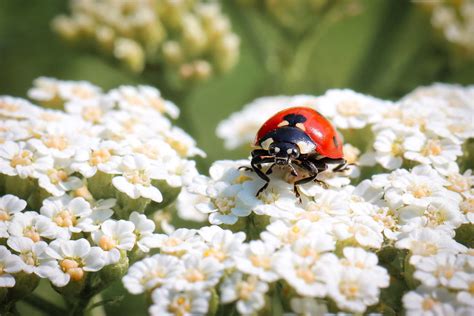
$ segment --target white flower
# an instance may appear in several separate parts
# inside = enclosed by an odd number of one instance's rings
[[[262,281],[269,282],[274,282],[279,278],[278,274],[273,270],[272,265],[276,248],[273,244],[263,242],[259,240],[254,240],[243,247],[243,255],[236,259],[236,266],[238,270],[247,274],[258,276]]]
[[[474,287],[474,275],[471,270],[471,273],[467,274],[462,280],[464,284],[462,285],[461,289],[457,294],[457,301],[458,301],[463,304],[470,306],[472,308],[474,308],[474,294],[472,290]]]
[[[219,261],[214,258],[210,257],[201,258],[193,255],[186,255],[181,259],[183,260],[184,270],[177,278],[174,286],[177,290],[192,291],[200,291],[209,289],[217,284],[223,272],[223,266]]]
[[[402,172],[395,173],[391,181],[391,186],[386,189],[384,197],[393,208],[398,208],[404,205],[413,205],[423,207],[427,207],[434,198],[448,199],[454,203],[459,203],[461,199],[460,195],[454,192],[447,190],[443,185],[447,185],[447,182],[439,176],[439,174],[430,167],[421,165],[414,168],[410,173]]]
[[[343,251],[344,258],[340,259],[340,263],[344,270],[347,267],[363,270],[365,273],[376,276],[370,280],[377,286],[383,288],[389,286],[389,276],[385,268],[378,266],[378,257],[373,253],[367,251],[361,248],[345,247]]]
[[[197,210],[195,206],[202,203],[209,203],[208,197],[202,195],[196,194],[189,192],[187,188],[182,188],[182,189],[176,200],[176,205],[177,213],[180,218],[184,220],[199,222],[204,222],[208,217],[207,215]]]
[[[333,237],[323,232],[318,231],[314,231],[308,236],[298,239],[291,245],[291,249],[294,254],[299,256],[303,258],[309,262],[314,262],[318,260],[322,255],[331,251],[335,250],[335,241]]]
[[[277,220],[267,226],[265,231],[261,233],[261,239],[265,242],[274,244],[278,247],[285,245],[290,245],[295,243],[296,241],[305,237],[310,237],[313,233],[318,231],[322,232],[326,232],[327,228],[325,229],[324,225],[318,225],[317,223],[313,223],[307,220],[300,220],[293,224],[288,223],[281,220]]]
[[[112,179],[112,183],[116,189],[124,193],[132,199],[136,199],[140,197],[148,198],[158,203],[162,201],[163,199],[162,195],[159,189],[152,184],[152,180],[162,178],[162,172],[156,167],[151,165],[149,160],[143,156],[136,155],[134,156],[128,156],[124,157],[119,168],[123,175],[116,176]]]
[[[379,269],[377,274],[372,270],[362,270],[358,268],[349,266],[341,268],[339,272],[333,274],[328,285],[329,296],[334,300],[339,308],[348,311],[358,313],[362,313],[366,310],[367,306],[373,305],[378,302],[380,293],[380,287],[387,287],[389,284],[389,278],[385,269]]]
[[[357,216],[350,218],[342,218],[336,222],[335,222],[333,227],[335,236],[339,240],[343,240],[352,239],[360,245],[360,246],[372,248],[381,248],[383,241],[383,227],[371,217],[361,215],[363,216]]]
[[[433,256],[423,258],[415,265],[416,269],[414,277],[421,281],[423,285],[430,287],[442,286],[453,289],[461,289],[467,282],[468,275],[464,270],[464,264],[465,262],[463,257],[452,254],[444,253],[440,253]]]
[[[424,141],[424,135],[413,129],[407,129],[406,127],[396,126],[388,129],[385,129],[378,133],[373,146],[375,150],[375,160],[385,168],[392,170],[398,168],[402,165],[403,159],[407,152],[420,150]]]
[[[236,260],[242,252],[243,244],[246,236],[244,232],[233,233],[229,230],[223,230],[220,226],[212,226],[202,227],[198,232],[207,245],[202,250],[202,256],[215,258],[217,260],[227,268],[234,266]]]
[[[245,278],[243,274],[239,272],[234,272],[233,274],[225,278],[220,287],[221,298],[221,302],[225,304],[237,301],[237,309],[240,314],[247,315],[254,314],[263,308],[265,304],[265,300],[264,296],[268,289],[267,283],[258,280],[257,276],[249,276]]]
[[[22,142],[15,143],[15,142],[8,141],[0,145],[0,172],[10,176],[18,176],[21,178],[25,178],[30,177],[34,178],[38,177],[38,172],[46,170],[53,166],[53,159],[49,156],[40,155],[36,150],[26,143]]]
[[[70,191],[80,188],[82,185],[82,181],[77,177],[71,175],[75,172],[70,168],[65,161],[60,162],[54,164],[56,165],[44,170],[40,171],[37,176],[39,186],[41,187],[54,196],[60,196]]]
[[[95,140],[82,133],[77,132],[83,127],[79,125],[83,122],[69,119],[66,124],[54,124],[46,126],[46,132],[39,138],[33,138],[28,141],[29,145],[36,150],[42,155],[49,156],[59,159],[69,159],[74,155],[77,149],[82,147],[85,144],[92,144]]]
[[[18,213],[19,213],[24,210],[27,204],[25,201],[13,195],[9,194],[5,195],[0,198],[0,222],[3,221],[10,221],[11,217]]]
[[[112,102],[105,98],[101,98],[99,97],[90,99],[69,101],[64,105],[65,111],[73,115],[80,117],[85,121],[96,124],[102,123],[105,115],[113,106]]]
[[[131,212],[129,219],[134,225],[134,229],[133,233],[135,234],[136,238],[136,244],[139,249],[144,252],[149,252],[150,248],[156,247],[154,241],[155,237],[153,233],[155,229],[155,223],[144,215],[137,212]]]
[[[243,217],[248,216],[251,212],[250,208],[244,204],[242,200],[237,198],[238,193],[242,190],[242,186],[238,184],[230,185],[223,182],[219,182],[208,187],[208,195],[210,198],[209,202],[196,205],[196,208],[201,212],[206,213],[210,213],[209,218],[209,222],[212,224],[229,224],[231,225],[236,223],[239,217]]]
[[[39,77],[33,81],[34,87],[28,91],[28,96],[33,99],[38,101],[47,102],[45,103],[53,102],[75,100],[82,100],[96,97],[101,93],[100,88],[85,81],[68,81],[58,80],[54,78],[46,77]]]
[[[296,256],[289,250],[279,252],[279,253],[273,262],[274,268],[283,279],[300,295],[314,297],[324,297],[327,293],[327,285],[331,278],[334,278],[334,265],[338,265],[337,257],[331,253],[323,254],[316,261],[312,260],[306,260],[302,257]]]
[[[100,230],[93,231],[91,236],[96,245],[97,245],[104,251],[106,264],[110,264],[117,263],[120,259],[120,250],[130,251],[134,247],[136,239],[136,235],[134,234],[135,226],[132,222],[121,220],[116,221],[114,220],[106,220],[101,226]]]
[[[300,297],[293,297],[290,302],[291,307],[292,311],[298,315],[305,316],[322,316],[328,314],[328,310],[326,304],[322,302],[318,302],[317,300],[313,298],[304,297],[298,298]]]
[[[77,150],[75,155],[74,160],[71,164],[72,169],[81,173],[84,177],[89,178],[96,174],[97,171],[101,171],[108,174],[119,173],[118,168],[122,160],[120,156],[123,150],[120,149],[120,144],[113,141],[103,141],[91,148],[81,148]]]
[[[206,156],[205,152],[198,148],[194,139],[190,136],[183,130],[175,126],[170,129],[163,132],[163,137],[164,141],[168,143],[180,156],[184,158],[186,157],[190,157],[198,155],[199,156],[204,157]]]
[[[19,98],[7,96],[0,96],[0,114],[2,117],[18,119],[24,119],[34,117],[40,112],[40,109],[32,104],[26,100]]]
[[[180,228],[168,235],[162,234],[158,234],[156,238],[156,247],[160,249],[162,253],[175,254],[173,253],[180,254],[195,250],[196,246],[200,244],[200,238],[196,235],[196,231],[191,229]]]
[[[107,95],[107,97],[114,101],[121,109],[133,111],[140,111],[144,109],[151,109],[159,112],[160,113],[167,114],[173,118],[177,118],[179,115],[179,109],[176,105],[169,101],[165,100],[161,97],[160,91],[153,87],[149,86],[140,86],[136,87],[130,86],[121,86],[110,91]]]
[[[47,198],[43,201],[43,205],[40,210],[41,215],[43,215],[51,219],[58,227],[58,235],[64,238],[69,238],[72,233],[78,233],[84,231],[89,231],[93,230],[92,224],[92,220],[88,217],[92,212],[90,204],[81,197],[74,198],[64,195],[60,197]]]
[[[395,247],[403,249],[409,249],[411,253],[410,262],[412,264],[417,264],[423,257],[427,257],[435,255],[439,253],[448,253],[454,254],[465,251],[466,247],[456,242],[446,233],[444,231],[427,228],[419,228],[411,231],[407,234],[401,235],[399,240],[396,242]]]
[[[449,293],[446,289],[440,288],[427,288],[422,286],[413,291],[409,292],[403,296],[403,305],[406,310],[406,316],[421,316],[444,315],[454,315],[454,304],[455,299],[453,294]]]
[[[35,243],[30,238],[22,237],[10,237],[7,241],[8,246],[13,250],[17,252],[19,257],[24,262],[23,271],[29,274],[34,273],[42,278],[48,278],[57,266],[57,261],[50,257],[46,252],[48,245],[46,242],[40,241]]]
[[[191,315],[202,316],[207,314],[209,307],[209,301],[211,297],[211,293],[206,291],[190,291],[182,292],[171,289],[160,288],[155,290],[152,294],[152,298],[153,304],[150,306],[149,311],[150,315],[155,316],[186,316]]]
[[[20,257],[11,254],[9,250],[4,246],[0,244],[0,288],[7,287],[15,287],[15,278],[10,274],[19,272],[24,269],[24,264]]]
[[[326,117],[331,119],[335,126],[342,129],[355,128],[357,129],[362,128],[368,124],[377,120],[381,109],[385,105],[384,101],[346,89],[342,90],[335,89],[329,90],[322,96],[316,99],[316,109],[322,113]]]
[[[127,273],[123,278],[122,281],[126,289],[133,294],[139,294],[153,289],[160,286],[168,286],[173,287],[177,276],[183,272],[183,268],[182,261],[173,256],[158,254],[148,258],[146,258],[133,264],[129,269]]]
[[[11,236],[22,237],[26,237],[30,239],[34,242],[42,241],[40,240],[45,239],[53,239],[57,237],[59,233],[56,225],[47,217],[34,212],[28,211],[30,212],[18,213],[16,214],[11,221],[9,226],[8,231]]]
[[[456,161],[458,156],[462,155],[461,145],[448,138],[442,138],[428,137],[424,142],[422,146],[416,150],[410,149],[405,153],[405,157],[410,160],[414,160],[423,164],[433,164],[435,167],[442,168],[452,162]]]
[[[86,272],[93,272],[101,270],[105,264],[105,256],[102,250],[98,247],[91,247],[88,241],[84,238],[76,240],[63,240],[59,239],[52,242],[46,250],[47,254],[58,261],[59,266],[49,277],[51,281],[55,286],[62,287],[66,285],[71,281],[81,281],[85,276]]]

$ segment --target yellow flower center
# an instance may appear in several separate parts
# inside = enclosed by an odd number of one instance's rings
[[[311,269],[310,269],[306,267],[301,267],[296,270],[296,274],[299,278],[303,279],[306,283],[314,283],[316,279],[316,277]]]
[[[170,237],[164,242],[164,246],[170,247],[174,247],[182,243],[182,241],[180,239],[172,237]]]
[[[254,266],[263,268],[263,269],[267,270],[271,268],[271,261],[269,257],[265,256],[263,256],[251,255],[249,258],[251,262]]]
[[[50,169],[47,173],[50,180],[52,184],[56,184],[55,185],[61,182],[64,182],[68,180],[68,173],[63,170]]]
[[[185,278],[188,282],[193,283],[199,282],[204,280],[205,279],[205,275],[200,271],[196,269],[190,269],[186,272],[185,277]]]
[[[70,259],[64,259],[60,262],[60,266],[63,271],[70,275],[71,279],[74,281],[78,281],[82,279],[84,275],[84,271],[80,266],[79,268],[79,264],[76,260]]]
[[[391,150],[392,155],[396,157],[401,156],[403,155],[404,151],[404,149],[402,144],[400,140],[397,140],[392,143]]]
[[[144,155],[151,159],[158,159],[160,155],[160,153],[157,148],[143,145],[144,146],[139,146],[134,148],[135,153],[139,153]]]
[[[66,137],[62,136],[47,136],[43,141],[45,145],[49,148],[56,149],[61,151],[67,148],[68,144],[68,140]]]
[[[351,100],[346,100],[339,102],[337,105],[337,110],[341,115],[346,116],[355,116],[360,114],[362,109],[360,104]]]
[[[230,214],[232,210],[235,206],[236,205],[235,198],[229,197],[222,197],[217,199],[216,199],[213,201],[214,205],[218,208],[221,213],[226,214]]]
[[[20,106],[17,105],[12,103],[9,103],[3,100],[0,100],[0,110],[1,110],[9,112],[16,112],[20,110]]]
[[[187,314],[191,311],[191,304],[187,299],[187,298],[183,296],[179,296],[169,305],[168,310],[170,313],[175,315],[176,316],[183,316]]]
[[[419,198],[418,199],[430,196],[432,193],[431,189],[428,185],[429,184],[422,184],[416,184],[412,185],[408,188],[409,190],[415,198]]]
[[[93,196],[92,195],[88,189],[87,186],[82,186],[84,187],[79,188],[75,190],[74,189],[73,195],[76,197],[81,197],[88,201],[92,201],[93,200]]]
[[[31,165],[33,160],[33,154],[31,151],[25,150],[20,151],[18,154],[13,156],[10,163],[11,167],[16,168],[14,167],[20,166],[24,166]]]
[[[100,238],[99,242],[99,246],[105,251],[109,251],[113,249],[117,246],[117,241],[108,236],[104,235]]]
[[[35,243],[41,240],[41,238],[39,234],[34,227],[30,226],[28,226],[23,229],[23,236],[31,239]]]
[[[251,296],[253,291],[255,291],[255,282],[257,281],[250,277],[248,281],[243,281],[239,284],[238,288],[239,298],[242,300],[248,300]]]
[[[341,293],[345,296],[350,299],[354,299],[358,297],[359,291],[360,291],[359,286],[356,282],[347,281],[347,282],[342,283],[339,288]]]
[[[469,283],[468,290],[469,293],[474,296],[474,282],[470,282],[472,283]]]
[[[150,102],[151,107],[155,109],[156,110],[161,113],[165,112],[165,104],[163,100],[164,99],[158,98],[152,98],[147,100]]]
[[[92,166],[96,166],[102,163],[104,163],[110,160],[111,156],[111,154],[109,150],[107,149],[101,149],[93,151],[89,160],[89,161]]]
[[[173,139],[175,138],[168,137],[167,139],[166,137],[166,142],[181,156],[183,157],[187,155],[189,149],[187,145],[183,142],[182,142],[177,139]]]
[[[36,259],[33,253],[31,252],[27,252],[29,253],[22,253],[20,256],[23,262],[24,262],[28,265],[32,266],[36,265]]]
[[[464,201],[460,203],[460,206],[461,210],[464,214],[473,213],[474,213],[474,198],[469,198]]]
[[[102,111],[99,107],[93,106],[87,106],[82,109],[82,116],[84,120],[95,123],[99,122],[102,116]]]
[[[452,184],[447,188],[449,189],[456,192],[462,192],[466,191],[470,189],[471,184],[466,178],[459,174],[452,174],[448,176],[448,181]]]
[[[140,184],[145,186],[149,186],[151,184],[151,180],[144,170],[132,170],[125,172],[124,175],[130,183],[135,184],[135,185]]]
[[[4,210],[0,210],[0,221],[8,221],[10,219],[10,215]]]
[[[246,175],[242,174],[240,174],[234,181],[234,183],[239,184],[241,184],[247,181],[253,180],[252,179],[252,178]]]
[[[213,257],[220,261],[221,262],[225,260],[227,256],[226,255],[224,252],[219,249],[213,248],[209,248],[204,251],[203,254],[204,257]]]
[[[67,210],[62,210],[55,215],[54,220],[54,221],[58,226],[63,227],[68,227],[73,226],[75,225],[77,221],[75,216],[70,212]]]
[[[422,308],[424,311],[428,311],[433,309],[436,305],[438,302],[434,300],[431,298],[425,298],[422,303]]]
[[[427,142],[421,151],[421,154],[424,156],[437,156],[441,154],[442,152],[442,148],[440,142],[437,140],[428,140]]]
[[[423,256],[429,256],[437,254],[438,250],[438,248],[435,244],[428,242],[413,241],[414,245],[412,252],[415,254]]]

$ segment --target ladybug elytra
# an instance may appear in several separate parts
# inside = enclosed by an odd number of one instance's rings
[[[272,116],[262,125],[257,134],[254,145],[256,149],[252,151],[251,168],[266,183],[257,191],[257,196],[267,188],[270,180],[268,176],[275,165],[288,165],[293,176],[298,176],[297,167],[309,173],[307,177],[297,180],[294,184],[294,190],[297,197],[299,197],[298,186],[316,180],[318,173],[327,170],[329,164],[338,164],[332,171],[336,172],[348,170],[346,162],[343,156],[342,141],[338,133],[328,120],[317,111],[307,107],[292,107],[279,112]],[[272,164],[265,172],[261,169],[263,164]]]

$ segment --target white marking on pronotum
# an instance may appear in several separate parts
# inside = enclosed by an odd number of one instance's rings
[[[269,138],[267,139],[261,143],[262,148],[266,150],[268,150],[270,145],[273,143],[273,139],[271,138]]]
[[[282,121],[276,126],[281,127],[289,125],[289,122],[285,120]]]
[[[301,141],[297,143],[297,145],[299,149],[301,154],[307,154],[311,152],[315,149],[315,145],[304,141]]]
[[[302,130],[302,131],[306,131],[306,129],[303,123],[297,123],[296,126],[298,128]]]
[[[274,150],[276,153],[280,152],[280,148],[279,147],[275,147]]]

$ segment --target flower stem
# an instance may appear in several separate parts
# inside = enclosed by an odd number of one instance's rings
[[[32,306],[44,312],[45,314],[50,315],[62,315],[66,314],[66,311],[62,308],[35,294],[33,294],[26,296],[23,300],[23,301]]]

